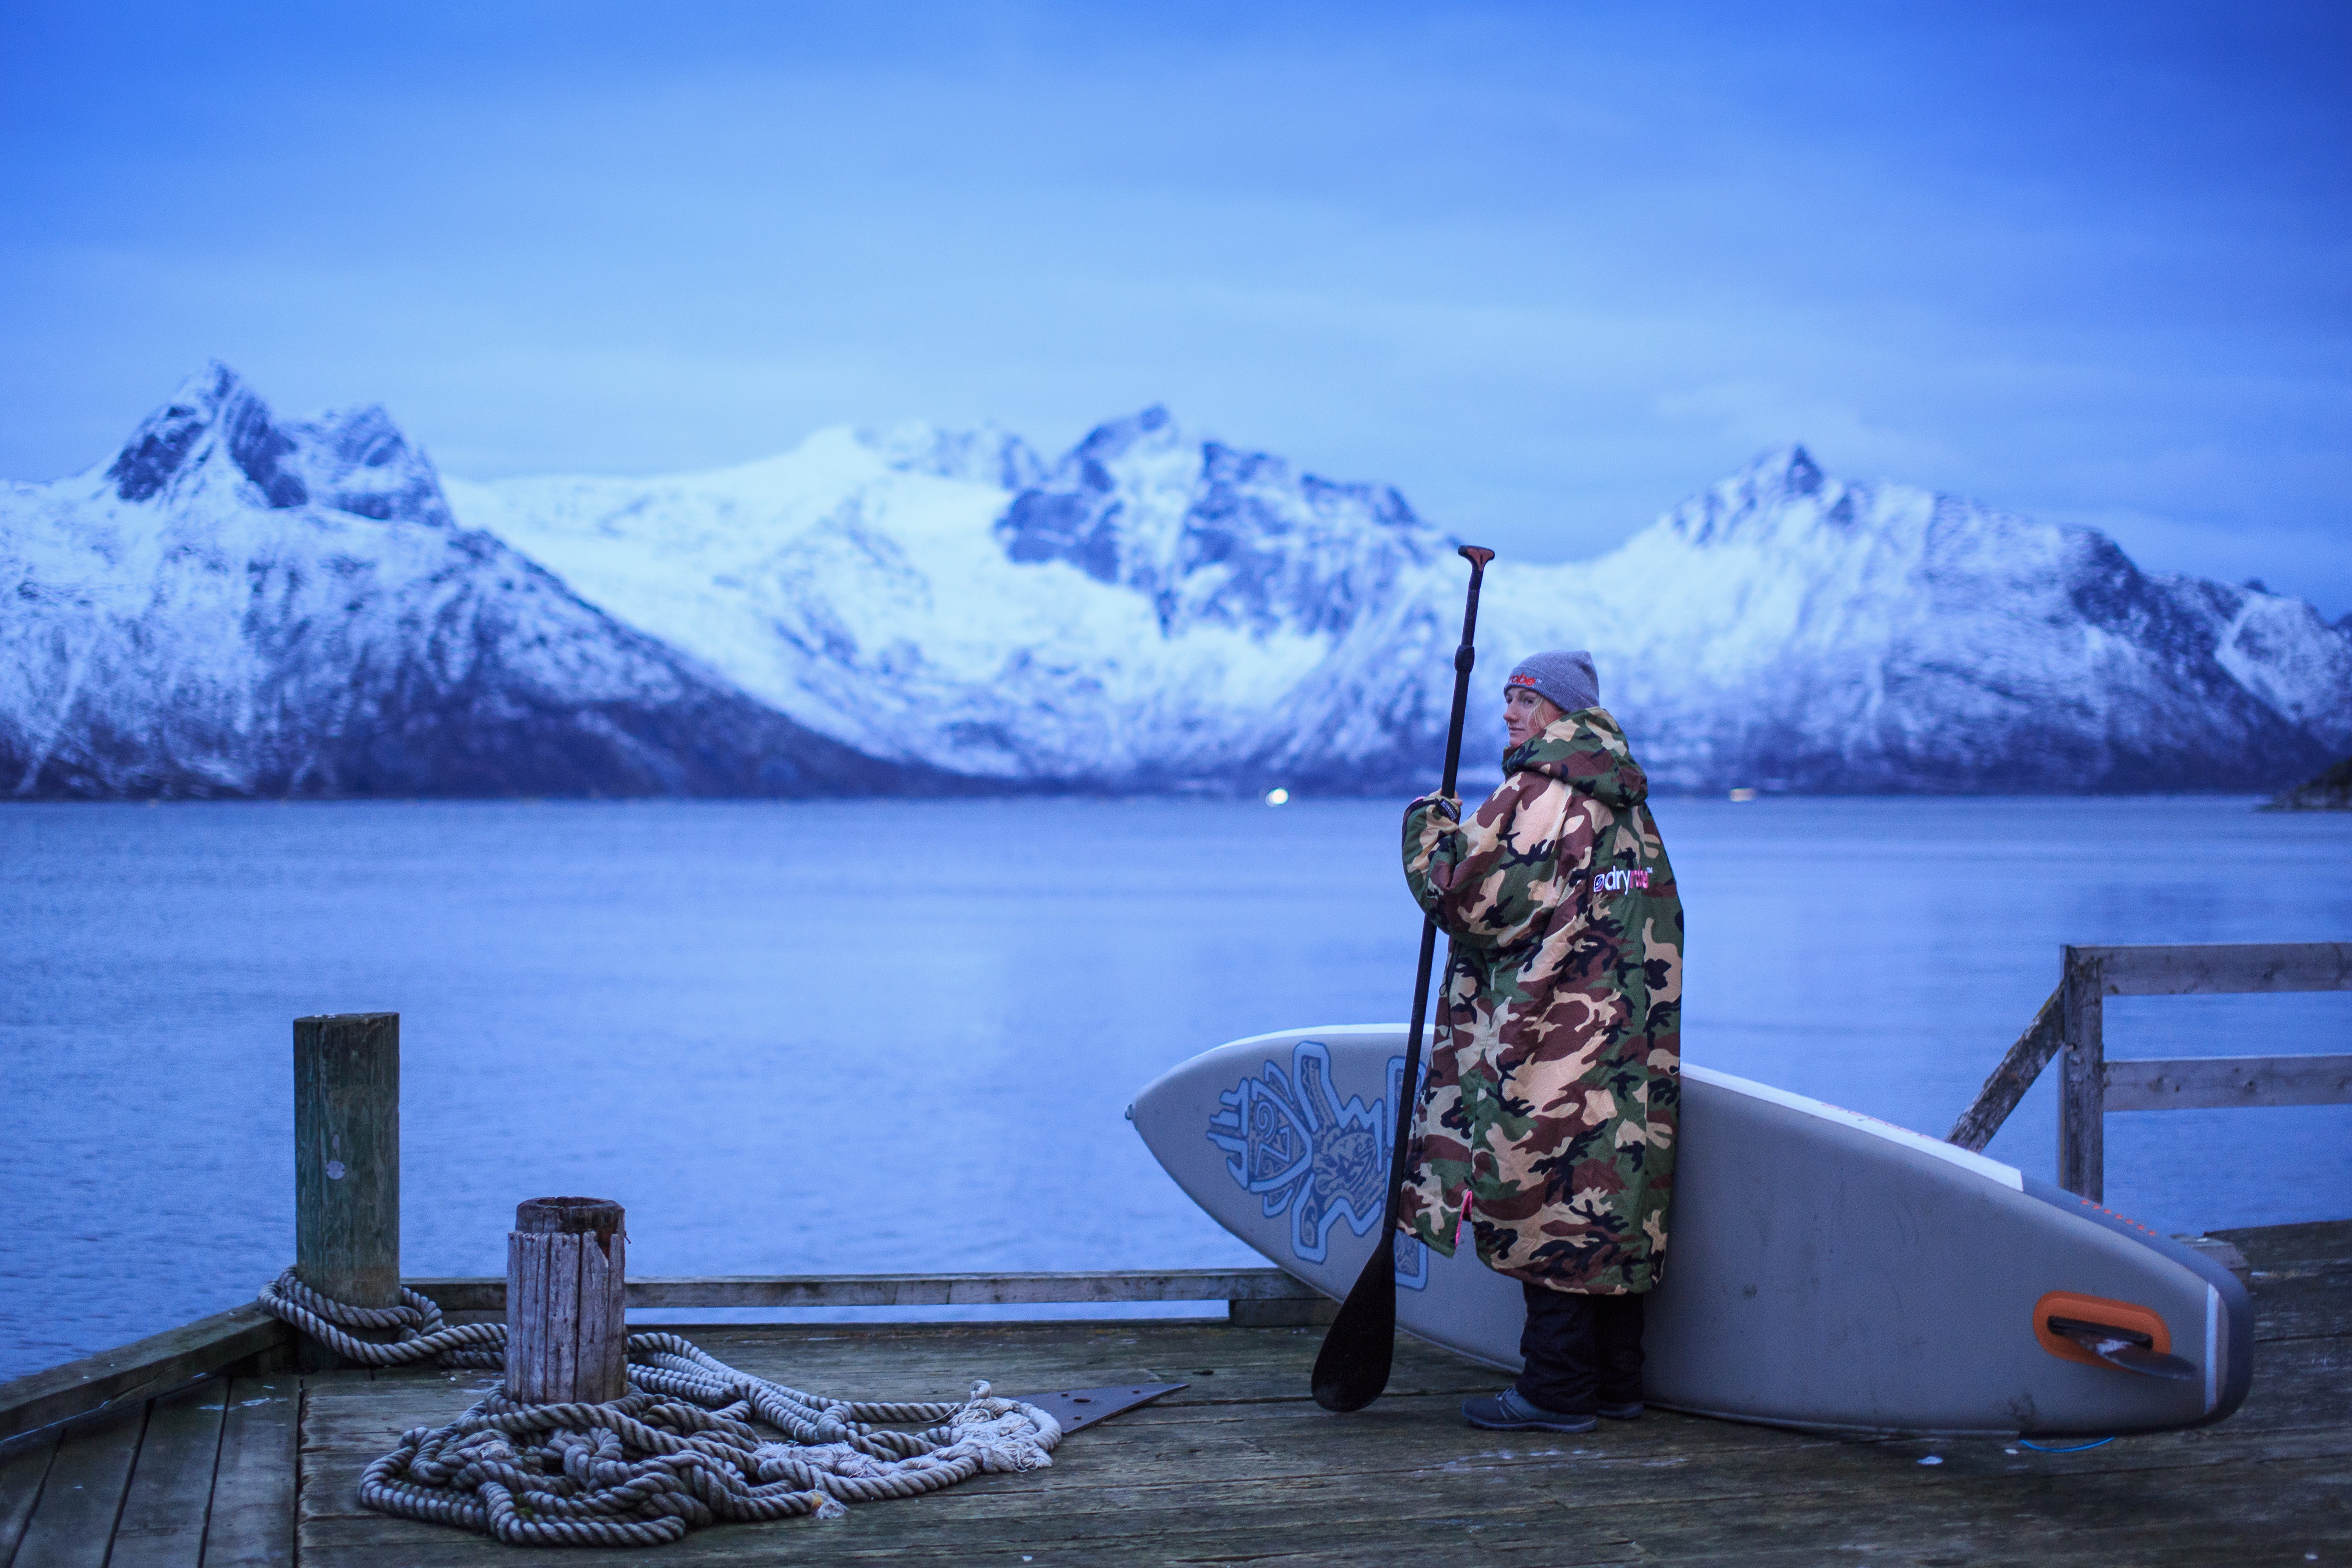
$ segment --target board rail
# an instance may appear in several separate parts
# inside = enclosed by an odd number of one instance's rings
[[[2104,1115],[2108,1111],[2352,1104],[2352,1053],[2109,1061],[2105,1058],[2103,1005],[2105,996],[2278,993],[2352,990],[2352,942],[2069,945],[2062,949],[2062,979],[1946,1137],[1958,1146],[1981,1152],[2049,1062],[2059,1059],[2061,1074],[2057,1161],[2059,1186],[2096,1202],[2104,1197]]]

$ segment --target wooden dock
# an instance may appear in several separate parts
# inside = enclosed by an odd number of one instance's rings
[[[1004,1324],[694,1328],[684,1331],[728,1363],[803,1387],[871,1396],[958,1398],[974,1376],[1011,1394],[1141,1381],[1188,1381],[1181,1394],[1069,1436],[1046,1472],[981,1478],[930,1498],[855,1507],[845,1520],[712,1527],[674,1545],[635,1552],[519,1551],[455,1531],[374,1515],[353,1501],[358,1473],[406,1427],[446,1422],[490,1381],[484,1373],[339,1371],[206,1377],[0,1444],[0,1562],[9,1567],[297,1564],[303,1568],[425,1568],[431,1564],[668,1563],[1144,1564],[1617,1563],[2086,1565],[2352,1562],[2352,1221],[2226,1232],[2249,1260],[2258,1319],[2254,1391],[2237,1415],[2211,1429],[2121,1439],[2084,1452],[2050,1455],[1994,1440],[1843,1441],[1657,1413],[1578,1437],[1479,1433],[1461,1424],[1455,1406],[1500,1378],[1447,1353],[1406,1342],[1388,1396],[1358,1415],[1329,1416],[1306,1395],[1320,1329],[1177,1320]]]

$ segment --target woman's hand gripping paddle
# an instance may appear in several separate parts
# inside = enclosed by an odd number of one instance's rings
[[[1395,1242],[1421,1068],[1424,1018],[1427,1011],[1437,928],[1433,917],[1424,920],[1403,1074],[1396,1098],[1394,1135],[1385,1209],[1376,1246],[1327,1333],[1313,1371],[1312,1390],[1317,1403],[1328,1410],[1349,1413],[1369,1405],[1383,1392],[1391,1372],[1395,1328]],[[1465,545],[1457,552],[1472,563],[1461,640],[1454,656],[1455,677],[1441,793],[1451,797],[1455,790],[1470,674],[1475,663],[1474,637],[1483,573],[1494,552]]]

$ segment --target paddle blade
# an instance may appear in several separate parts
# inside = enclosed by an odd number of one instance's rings
[[[2170,1354],[2155,1351],[2147,1334],[2122,1331],[2102,1324],[2053,1316],[2047,1321],[2052,1331],[2085,1348],[2106,1363],[2126,1370],[2173,1381],[2194,1381],[2200,1375],[2195,1364]]]
[[[2107,1342],[2107,1347],[2098,1351],[2104,1361],[2125,1369],[2168,1380],[2192,1382],[2200,1377],[2199,1368],[2180,1357],[2128,1343]]]
[[[1085,1427],[1149,1404],[1166,1394],[1190,1386],[1180,1383],[1088,1388],[1025,1394],[1017,1397],[1054,1416],[1066,1436]]]
[[[1339,1413],[1355,1411],[1370,1404],[1383,1392],[1391,1369],[1396,1309],[1393,1239],[1376,1247],[1341,1306],[1322,1343],[1312,1374],[1312,1395],[1322,1408]]]

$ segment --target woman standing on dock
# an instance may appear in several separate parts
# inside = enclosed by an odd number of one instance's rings
[[[1413,1175],[1404,1189],[1401,1226],[1448,1258],[1465,1217],[1482,1262],[1523,1282],[1528,1316],[1521,1344],[1527,1368],[1510,1389],[1465,1404],[1465,1417],[1481,1428],[1577,1432],[1641,1415],[1642,1301],[1663,1268],[1676,1130],[1683,917],[1671,868],[1646,802],[1646,780],[1614,719],[1601,706],[1591,656],[1582,651],[1538,653],[1518,665],[1507,682],[1505,781],[1465,823],[1454,798],[1426,795],[1409,807],[1402,834],[1405,873],[1414,897],[1453,940],[1439,1024],[1416,1123]]]

